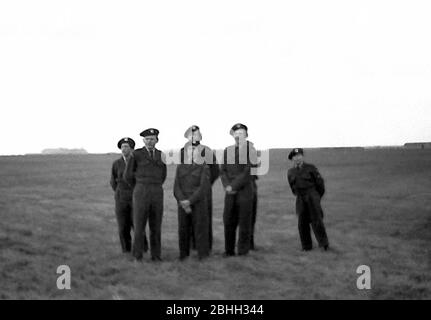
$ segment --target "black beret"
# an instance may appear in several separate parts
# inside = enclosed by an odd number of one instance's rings
[[[236,124],[231,128],[230,133],[232,136],[233,134],[236,130],[242,129],[246,130],[247,133],[248,131],[248,130],[247,126],[241,123],[238,123]]]
[[[292,149],[288,156],[288,159],[291,160],[292,160],[293,157],[298,154],[304,155],[304,152],[302,148],[295,148],[293,149]]]
[[[192,133],[196,131],[199,131],[200,129],[197,125],[193,125],[187,129],[184,134],[184,137],[187,138],[188,138],[188,136]]]
[[[153,135],[158,136],[159,132],[160,131],[154,128],[150,128],[145,130],[140,133],[140,136],[144,137]]]
[[[117,145],[119,149],[121,149],[121,145],[124,143],[130,144],[129,145],[133,150],[135,146],[135,144],[134,140],[128,137],[125,137],[118,141]]]

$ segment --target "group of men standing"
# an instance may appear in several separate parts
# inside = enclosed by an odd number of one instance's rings
[[[224,149],[221,165],[217,161],[215,152],[201,143],[202,135],[198,126],[194,125],[187,129],[184,135],[188,140],[180,152],[180,161],[176,169],[173,192],[178,205],[179,259],[183,260],[190,256],[191,249],[196,249],[199,260],[209,256],[213,244],[212,219],[213,215],[212,196],[212,186],[219,176],[225,192],[223,217],[225,245],[224,256],[246,255],[251,250],[255,249],[254,236],[257,208],[257,175],[251,171],[257,167],[257,152],[252,143],[247,140],[248,128],[244,124],[238,123],[231,128],[230,133],[235,140],[234,144]],[[166,179],[167,171],[165,155],[155,147],[158,141],[159,130],[152,128],[141,131],[145,147],[134,150],[135,142],[130,138],[123,138],[117,144],[123,155],[112,164],[111,185],[115,193],[115,208],[122,252],[131,252],[135,260],[141,261],[148,247],[145,225],[149,224],[149,244],[152,261],[161,261],[161,232],[163,213],[163,184]],[[323,212],[320,206],[320,200],[324,192],[323,180],[315,167],[302,161],[303,149],[294,149],[289,155],[290,160],[293,156],[295,165],[288,173],[288,180],[293,192],[297,197],[298,226],[303,250],[310,250],[312,246],[310,231],[310,223],[320,246],[328,250],[328,242],[323,221]]]
[[[250,249],[255,249],[254,240],[254,225],[256,220],[257,198],[256,176],[252,174],[251,168],[256,166],[257,154],[251,142],[247,141],[248,127],[242,124],[235,124],[229,132],[235,140],[235,144],[224,149],[223,162],[219,165],[214,151],[201,143],[202,135],[198,126],[194,125],[187,129],[184,135],[188,140],[180,152],[180,162],[177,166],[174,185],[174,193],[178,206],[178,224],[180,260],[186,259],[190,254],[191,247],[196,249],[200,260],[209,255],[213,245],[212,218],[212,185],[220,176],[225,192],[225,205],[223,217],[225,233],[225,257],[235,255],[236,235],[238,229],[238,255],[248,254]],[[141,261],[148,248],[145,225],[149,224],[151,260],[161,262],[161,229],[163,213],[163,185],[167,174],[165,155],[155,147],[159,133],[158,129],[151,128],[139,133],[143,138],[145,146],[134,151],[135,143],[132,138],[123,138],[117,144],[122,153],[122,157],[113,163],[111,175],[111,186],[115,192],[116,210],[120,241],[123,252],[131,252],[136,261]],[[133,229],[133,242],[131,235]]]

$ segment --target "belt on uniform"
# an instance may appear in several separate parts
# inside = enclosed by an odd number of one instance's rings
[[[122,184],[118,184],[117,189],[124,191],[132,191],[133,189],[129,184],[121,183]]]
[[[133,189],[129,187],[126,187],[128,188],[118,186],[116,190],[123,192],[133,192]]]
[[[136,184],[145,185],[161,186],[162,186],[162,183],[160,182],[151,182],[141,181],[137,181]]]
[[[311,187],[309,188],[301,189],[297,189],[297,194],[300,195],[300,196],[309,194],[311,191],[316,190],[315,187]]]

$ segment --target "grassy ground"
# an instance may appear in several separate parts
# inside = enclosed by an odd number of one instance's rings
[[[165,208],[162,231],[162,247],[163,263],[151,263],[147,254],[142,265],[132,264],[120,251],[117,235],[113,195],[108,184],[111,163],[118,156],[112,155],[39,156],[0,157],[0,299],[27,299],[31,298],[78,299],[319,299],[431,299],[431,150],[334,150],[307,151],[308,160],[317,165],[326,181],[327,194],[322,201],[331,250],[325,253],[317,249],[306,253],[300,251],[293,197],[287,185],[286,174],[289,164],[286,159],[287,150],[272,150],[270,172],[259,179],[259,206],[256,239],[259,250],[246,257],[223,258],[222,189],[219,179],[214,186],[214,225],[215,239],[213,256],[201,263],[194,257],[183,263],[178,262],[178,245],[176,205],[172,193],[174,167],[169,167],[165,191]],[[363,264],[370,266],[372,275],[372,289],[363,291],[356,289],[356,268]],[[63,264],[69,265],[72,273],[72,290],[58,290],[56,286],[56,268]]]

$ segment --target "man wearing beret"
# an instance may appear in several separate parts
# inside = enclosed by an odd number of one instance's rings
[[[314,165],[304,162],[304,151],[300,148],[295,148],[288,155],[288,160],[293,160],[294,166],[288,170],[288,181],[294,195],[296,195],[296,212],[298,216],[298,226],[302,249],[306,251],[312,250],[312,242],[310,224],[320,247],[326,251],[329,247],[328,239],[323,221],[323,211],[321,207],[321,199],[325,192],[324,181],[317,169]]]
[[[210,180],[210,173],[208,165],[198,159],[200,156],[198,146],[194,146],[190,144],[184,151],[185,161],[177,166],[174,185],[174,195],[178,203],[178,220],[180,259],[181,261],[188,257],[190,253],[191,235],[194,234],[194,237],[199,259],[203,259],[209,255],[209,219],[207,199],[208,191],[211,187]]]
[[[200,161],[205,163],[209,167],[210,177],[210,186],[212,186],[216,180],[219,176],[219,164],[218,166],[215,153],[207,146],[201,144],[202,136],[200,129],[197,125],[192,125],[185,131],[184,136],[188,141],[185,145],[180,151],[181,155],[181,163],[185,163],[184,152],[190,146],[195,147],[195,151]],[[213,239],[212,216],[213,209],[212,194],[212,187],[207,188],[206,202],[208,206],[209,224],[209,245],[210,251],[212,248]],[[192,231],[191,235],[192,243],[192,247],[196,248],[194,234]]]
[[[118,226],[120,242],[123,253],[130,252],[131,250],[131,232],[133,227],[132,210],[132,201],[133,187],[123,179],[123,175],[127,162],[130,161],[135,144],[133,139],[126,137],[117,142],[117,146],[121,151],[122,157],[114,161],[112,166],[110,184],[115,193],[115,210]],[[146,237],[144,237],[144,250],[147,249],[148,245]]]
[[[225,243],[225,257],[234,256],[235,254],[236,231],[238,228],[238,255],[245,255],[249,253],[251,242],[253,205],[254,185],[254,177],[251,173],[251,168],[257,164],[257,155],[256,151],[251,143],[247,141],[248,133],[248,128],[244,124],[238,123],[231,128],[230,133],[235,138],[235,144],[225,148],[221,168],[221,178],[223,186],[225,190],[225,202],[223,218],[224,223]]]
[[[125,180],[134,185],[133,198],[133,221],[135,230],[132,253],[137,261],[141,261],[143,257],[143,251],[145,230],[147,222],[149,223],[151,260],[156,261],[161,261],[161,228],[163,212],[163,184],[166,178],[167,171],[164,154],[159,150],[154,147],[158,141],[159,130],[153,128],[149,128],[140,133],[143,138],[145,146],[134,151],[131,159],[125,171]]]

